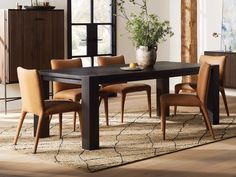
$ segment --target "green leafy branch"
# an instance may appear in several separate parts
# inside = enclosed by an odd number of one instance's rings
[[[115,15],[123,18],[127,20],[126,23],[126,27],[127,31],[132,35],[130,37],[137,47],[140,46],[156,47],[158,43],[167,40],[167,37],[171,37],[175,33],[173,33],[168,21],[160,21],[157,15],[155,14],[149,14],[148,11],[147,4],[147,0],[140,0],[138,3],[137,0],[117,0],[116,4],[117,8],[120,13]],[[140,10],[138,14],[130,13],[128,16],[125,6],[126,3],[130,3],[136,7],[139,7]]]

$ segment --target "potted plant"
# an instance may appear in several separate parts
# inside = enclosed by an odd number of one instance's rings
[[[136,59],[139,65],[141,65],[144,67],[149,67],[154,65],[156,61],[156,56],[157,46],[159,42],[165,41],[168,37],[172,37],[173,33],[169,24],[169,21],[160,21],[159,17],[155,14],[149,14],[147,6],[147,0],[138,0],[140,1],[134,0],[117,0],[116,3],[118,9],[120,13],[116,14],[116,16],[120,16],[126,20],[126,30],[130,33],[130,37],[136,47]],[[135,7],[139,7],[139,11],[137,14],[131,13],[128,15],[124,5],[127,3],[132,3]]]

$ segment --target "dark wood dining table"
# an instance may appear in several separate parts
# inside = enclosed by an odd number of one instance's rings
[[[158,117],[160,114],[160,97],[162,94],[169,93],[169,79],[173,77],[198,74],[200,66],[197,64],[188,64],[177,62],[162,61],[155,64],[153,68],[149,68],[139,71],[124,71],[120,69],[120,66],[100,67],[92,67],[76,68],[53,70],[41,70],[40,73],[42,80],[45,99],[49,97],[49,81],[54,81],[66,83],[78,84],[82,84],[82,112],[83,126],[82,148],[90,150],[99,149],[99,89],[101,84],[114,83],[154,79],[156,80],[156,112]],[[211,65],[211,73],[208,96],[208,111],[211,118],[212,124],[219,124],[219,69],[218,65]],[[42,132],[41,137],[49,137],[49,124],[48,119],[44,119],[43,125],[44,129]],[[34,118],[35,130],[37,126],[37,116]],[[165,111],[169,114],[169,110]]]

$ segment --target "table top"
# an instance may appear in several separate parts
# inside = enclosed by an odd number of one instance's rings
[[[156,63],[153,68],[147,68],[143,70],[139,71],[124,71],[119,68],[122,66],[128,66],[126,65],[113,66],[105,67],[88,67],[76,68],[72,68],[53,70],[42,70],[41,69],[40,74],[44,79],[45,80],[50,80],[53,78],[62,78],[78,80],[82,80],[83,78],[92,77],[97,79],[100,80],[100,83],[107,79],[114,79],[119,80],[119,78],[124,81],[139,80],[155,78],[162,77],[170,77],[181,76],[191,74],[197,74],[199,70],[199,64],[193,64],[177,62],[162,61],[160,62],[156,62]]]

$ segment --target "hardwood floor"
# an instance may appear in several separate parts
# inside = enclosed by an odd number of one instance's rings
[[[130,164],[97,172],[93,173],[87,173],[78,170],[60,166],[37,159],[34,155],[28,156],[5,150],[0,152],[0,177],[34,177],[38,176],[43,177],[55,176],[62,177],[91,177],[95,176],[112,177],[124,176],[135,177],[159,177],[168,177],[172,176],[179,177],[221,177],[236,177],[236,138],[233,138],[215,143],[170,154],[135,163]],[[127,101],[125,107],[126,110],[132,111],[144,109],[143,105],[146,103],[146,96],[136,96],[132,95],[127,97]],[[109,100],[109,111],[120,111],[120,102],[119,98],[113,98]],[[236,97],[227,97],[231,116],[236,116]],[[220,110],[222,114],[226,114],[224,108],[221,104]],[[183,108],[179,108],[179,111],[190,111],[189,109]],[[191,111],[198,111],[198,109],[191,109]],[[154,99],[151,105],[155,105]]]

